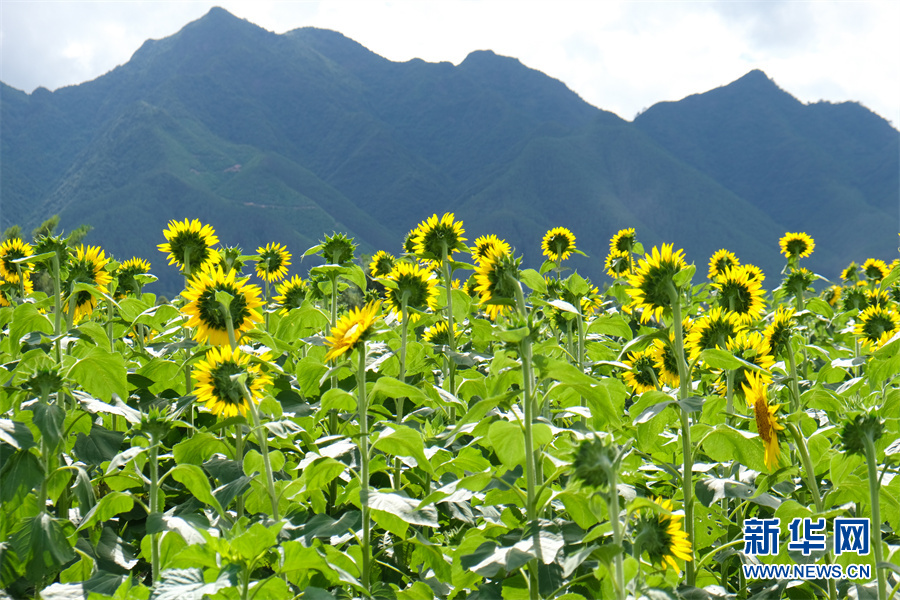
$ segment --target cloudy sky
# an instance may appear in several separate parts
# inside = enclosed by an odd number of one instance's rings
[[[278,34],[305,25],[337,30],[390,60],[405,61],[415,57],[458,64],[473,50],[490,49],[560,79],[591,104],[612,111],[627,119],[658,101],[676,100],[726,84],[755,68],[763,69],[778,85],[804,102],[857,100],[899,127],[900,115],[900,1],[635,1],[625,2],[474,0],[371,0],[133,1],[0,0],[0,81],[29,93],[38,86],[53,89],[90,80],[129,60],[145,39],[169,36],[216,5]]]

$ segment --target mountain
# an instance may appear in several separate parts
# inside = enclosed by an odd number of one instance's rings
[[[251,251],[270,241],[283,242],[296,256],[334,230],[354,236],[365,253],[385,249],[396,254],[407,231],[432,214],[451,211],[464,221],[468,239],[493,232],[509,240],[530,266],[540,265],[540,237],[552,226],[569,226],[590,258],[575,257],[571,265],[599,281],[609,238],[620,228],[633,226],[646,246],[673,241],[703,273],[710,254],[723,246],[775,276],[783,265],[776,244],[785,231],[808,231],[818,242],[808,266],[831,277],[851,260],[895,257],[898,216],[898,135],[887,122],[856,103],[803,105],[757,70],[719,89],[649,108],[631,123],[586,103],[559,81],[491,51],[475,51],[461,63],[391,62],[336,32],[304,27],[278,36],[217,8],[169,38],[147,41],[126,64],[93,81],[50,92],[41,88],[29,95],[0,83],[1,229],[17,222],[29,229],[56,212],[67,230],[87,222],[95,227],[87,240],[124,259],[133,255],[150,258],[163,290],[178,290],[179,280],[155,248],[169,219],[197,218],[213,225],[222,241]]]

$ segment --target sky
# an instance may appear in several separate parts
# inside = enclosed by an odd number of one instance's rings
[[[336,30],[393,62],[415,58],[459,64],[471,51],[487,49],[514,58],[559,80],[590,103],[628,120],[659,101],[673,101],[727,84],[754,69],[761,69],[778,85],[804,103],[857,101],[897,126],[900,121],[900,1],[711,0],[699,1],[455,0],[358,0],[130,1],[0,0],[0,81],[29,93],[41,85],[51,90],[91,80],[128,61],[145,40],[170,36],[217,5],[276,34],[307,25]]]

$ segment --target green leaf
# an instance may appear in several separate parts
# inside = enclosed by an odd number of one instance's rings
[[[230,457],[232,454],[231,448],[218,437],[208,432],[198,432],[193,436],[175,444],[172,448],[173,455],[177,464],[191,464],[198,465],[202,464],[214,454],[220,453]]]
[[[366,280],[365,273],[359,265],[354,264],[349,266],[343,274],[343,277],[357,286],[361,291],[365,292],[366,288]]]
[[[385,376],[380,376],[372,389],[373,396],[378,395],[382,395],[391,398],[408,398],[418,403],[426,401],[427,397],[424,392],[420,389],[391,377]]]
[[[553,499],[561,502],[572,519],[582,529],[587,530],[599,521],[591,509],[588,499],[582,494],[569,491],[565,491],[556,495]]]
[[[696,269],[695,265],[691,264],[681,270],[673,276],[673,281],[676,288],[680,289],[689,285],[692,278],[695,273]]]
[[[490,425],[488,436],[492,447],[504,466],[511,468],[524,463],[525,457],[525,442],[523,428],[517,424],[507,421],[496,421]]]
[[[201,468],[195,465],[189,464],[178,464],[170,472],[172,478],[184,485],[198,500],[215,508],[219,515],[224,515],[225,512],[219,502],[212,493],[211,487],[208,478]]]
[[[79,382],[88,393],[110,403],[114,394],[123,399],[128,399],[128,391],[124,358],[121,354],[110,352],[98,346],[90,348],[87,354],[74,363],[66,375],[70,378]]]
[[[512,329],[505,329],[496,325],[493,330],[494,336],[500,340],[511,343],[517,343],[524,339],[529,333],[529,327],[523,327]]]
[[[379,436],[373,447],[391,455],[411,457],[415,459],[419,467],[433,475],[432,467],[424,453],[424,442],[421,434],[417,431],[405,426],[392,424]]]
[[[153,588],[152,600],[184,600],[188,598],[202,598],[216,594],[218,590],[238,586],[237,569],[222,569],[215,580],[209,584],[205,580],[203,570],[199,568],[193,567],[185,569],[169,569],[163,572],[161,579]]]
[[[764,461],[764,450],[761,442],[756,434],[740,431],[727,426],[720,426],[715,430],[708,434],[703,441],[703,448],[712,460],[728,463],[735,461],[751,469],[762,472],[768,471]]]
[[[274,523],[268,527],[260,523],[255,523],[248,529],[231,540],[231,548],[242,558],[247,562],[250,563],[273,547],[277,545],[277,540],[278,534],[284,523],[283,521]]]
[[[577,315],[581,314],[578,308],[568,302],[562,300],[556,299],[552,299],[545,303],[556,308],[562,311],[571,313]]]
[[[542,275],[533,269],[525,269],[520,272],[520,280],[531,289],[542,294],[546,294],[547,290],[545,281]]]
[[[98,522],[104,522],[119,514],[132,510],[134,504],[134,500],[131,494],[113,491],[106,494],[100,500],[93,508],[88,511],[77,530],[78,531],[89,528]]]
[[[437,511],[433,506],[418,508],[419,501],[394,493],[383,493],[372,489],[369,496],[369,507],[374,511],[380,511],[394,516],[409,524],[427,527],[438,527]]]
[[[47,334],[52,334],[54,330],[53,325],[48,317],[40,312],[34,304],[30,303],[24,303],[19,305],[14,309],[12,321],[9,327],[9,336],[11,341],[17,344],[26,335],[32,332],[37,331]]]
[[[320,490],[324,489],[337,477],[347,469],[347,465],[329,457],[320,457],[304,467],[300,476],[299,480],[304,487],[306,491],[313,490]]]
[[[590,286],[587,281],[576,272],[575,272],[566,279],[565,283],[568,290],[575,296],[580,298],[587,295],[590,291]]]
[[[602,315],[596,318],[587,331],[591,333],[597,333],[615,337],[619,337],[630,341],[633,337],[632,329],[622,316],[618,314],[612,315]]]
[[[23,423],[6,419],[0,419],[0,441],[4,442],[17,449],[27,449],[36,446],[31,430]]]
[[[65,411],[57,404],[49,405],[42,402],[38,402],[32,406],[34,416],[33,421],[38,428],[47,444],[48,450],[56,449],[63,436],[63,425],[65,418]]]
[[[5,504],[23,496],[40,486],[43,480],[45,471],[43,465],[39,459],[28,450],[19,450],[13,454],[11,458],[6,461],[0,474],[0,480],[2,484],[0,488],[0,501]]]
[[[12,544],[16,551],[20,560],[25,566],[25,575],[31,582],[39,582],[45,579],[52,579],[62,566],[76,558],[63,527],[63,523],[53,518],[45,512],[41,512],[38,516],[23,519],[12,534]],[[65,522],[71,527],[71,523]]]
[[[333,388],[326,391],[321,397],[319,414],[324,413],[330,410],[334,410],[346,412],[350,412],[356,410],[357,404],[357,398],[345,390],[338,388]]]
[[[715,348],[703,350],[700,354],[700,359],[710,367],[715,369],[732,370],[739,369],[742,365],[741,361],[731,353],[725,350]]]

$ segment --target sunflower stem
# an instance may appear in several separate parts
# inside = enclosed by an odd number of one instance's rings
[[[686,562],[686,585],[695,586],[695,571],[693,561],[694,551],[693,476],[693,461],[689,414],[683,407],[680,414],[682,433],[683,467],[682,482],[685,516],[685,528],[691,547],[690,554],[692,559]],[[681,302],[681,298],[672,281],[668,281],[668,290],[672,308],[676,362],[679,374],[679,400],[685,400],[689,397],[691,390],[691,382],[689,370],[684,358],[684,350]]]
[[[786,350],[790,377],[791,400],[792,412],[800,411],[801,407],[801,403],[797,370],[796,365],[796,360],[791,340],[789,340]]]
[[[151,518],[158,513],[159,505],[158,497],[159,493],[159,482],[158,461],[159,439],[157,433],[150,433],[150,440],[149,456],[150,470],[149,510]],[[160,574],[160,542],[159,533],[155,533],[151,535],[151,569],[152,581],[158,581]]]
[[[61,340],[62,304],[59,256],[55,251],[51,258],[54,298],[54,329],[55,345],[57,364],[61,364]]]
[[[624,569],[624,558],[623,535],[620,517],[619,499],[617,485],[617,473],[615,468],[605,469],[609,483],[609,492],[606,498],[615,548],[623,550],[616,553],[614,560],[616,596],[618,600],[625,600],[626,596]],[[640,563],[638,554],[638,565]]]
[[[726,369],[726,424],[730,426],[732,422],[732,417],[734,410],[733,402],[734,386],[734,379],[737,371],[730,369]]]
[[[278,502],[278,498],[275,491],[273,473],[269,456],[268,447],[268,437],[264,427],[261,424],[258,407],[254,401],[245,383],[241,381],[241,388],[243,396],[249,406],[258,443],[261,451],[266,478],[266,485],[271,505],[273,518],[277,521],[280,520]]]
[[[451,355],[456,352],[456,342],[454,332],[451,273],[448,255],[448,250],[446,241],[441,242],[442,259],[441,264],[446,292],[448,335],[448,382],[449,392],[454,395],[456,394],[455,381],[455,376],[456,366]],[[451,405],[450,410],[450,424],[455,423],[455,406]]]
[[[238,465],[243,465],[244,455],[243,425],[240,422],[234,425],[235,443],[235,458]],[[244,494],[239,494],[236,500],[236,509],[238,520],[244,516]]]
[[[364,340],[359,346],[357,375],[358,413],[360,431],[359,442],[359,447],[361,467],[360,480],[360,501],[362,521],[362,537],[361,541],[362,559],[362,586],[370,596],[371,588],[370,575],[372,560],[370,541],[370,535],[369,482],[368,411],[366,387],[366,346]]]
[[[399,362],[399,370],[398,379],[405,384],[406,357],[408,328],[409,315],[408,312],[408,291],[404,291],[401,300],[401,340]],[[393,481],[395,490],[400,490],[401,485],[402,462],[399,457],[395,459],[395,468]],[[403,422],[405,398],[401,397],[397,399],[397,408],[396,423],[400,424]]]
[[[874,552],[876,577],[878,592],[878,600],[887,600],[886,581],[883,568],[880,566],[883,562],[881,525],[882,521],[880,514],[880,481],[876,461],[876,451],[872,433],[867,431],[862,437],[868,473],[868,477],[871,506],[871,523],[870,527],[871,537],[871,545]]]

